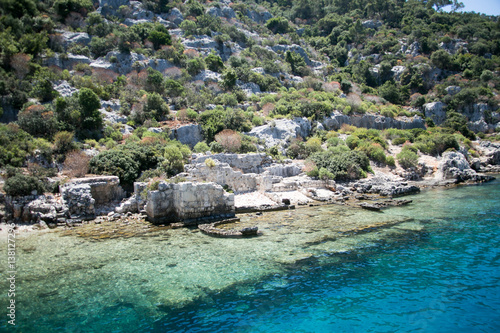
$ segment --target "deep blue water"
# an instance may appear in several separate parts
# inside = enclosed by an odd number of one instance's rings
[[[383,213],[372,212],[375,223],[382,213],[413,217],[418,228],[385,234],[378,239],[377,229],[370,231],[376,241],[341,253],[327,252],[280,267],[277,274],[269,274],[254,280],[237,283],[217,291],[209,288],[198,298],[179,308],[164,306],[158,301],[161,288],[169,288],[169,282],[160,269],[166,262],[163,244],[169,242],[188,251],[200,245],[177,245],[172,238],[130,238],[113,242],[94,242],[67,237],[51,238],[35,235],[31,242],[19,242],[24,248],[18,253],[25,272],[20,272],[16,329],[7,325],[5,318],[0,318],[0,331],[19,332],[279,332],[500,332],[500,180],[485,184],[447,189],[430,190],[411,197],[414,201],[410,206],[393,208]],[[27,262],[45,247],[53,248],[54,256],[43,256],[39,262]],[[143,260],[136,254],[127,255],[127,251],[132,251],[132,244],[137,244],[144,253],[159,250]],[[185,242],[200,236],[189,231],[180,231]],[[99,259],[99,253],[111,246],[120,257],[108,252]],[[71,252],[63,247],[83,247],[79,252]],[[211,278],[200,270],[200,280]],[[51,265],[69,262],[51,270]],[[221,256],[233,256],[227,250]],[[186,259],[172,257],[179,263]],[[1,308],[7,300],[2,296]],[[167,263],[167,270],[176,265]]]
[[[429,218],[423,230],[380,242],[378,246],[342,255],[339,262],[338,256],[311,259],[289,267],[285,275],[272,276],[258,284],[252,294],[241,296],[234,290],[215,295],[168,314],[153,324],[146,323],[136,331],[149,332],[469,332],[500,332],[500,192],[499,181],[483,185],[462,187],[457,189],[431,191],[420,196],[428,196],[420,209],[429,209]],[[432,219],[436,209],[446,210],[446,218]],[[446,205],[436,200],[450,200]]]

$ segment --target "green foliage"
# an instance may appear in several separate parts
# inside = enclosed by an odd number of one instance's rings
[[[190,59],[186,62],[186,66],[187,70],[190,75],[194,76],[198,74],[203,70],[206,68],[205,62],[204,61],[201,57],[197,57],[197,58]]]
[[[19,128],[18,125],[12,123],[10,124],[0,124],[0,166],[3,167],[10,165],[16,167],[21,167],[24,163],[27,155],[31,153],[35,147],[33,140],[30,134]]]
[[[207,142],[201,141],[203,142],[199,142],[194,146],[193,151],[196,153],[204,153],[210,150],[209,146],[205,143]]]
[[[300,75],[306,67],[307,67],[304,59],[300,54],[293,52],[287,51],[285,54],[285,60],[290,64],[292,71],[295,75]]]
[[[147,95],[147,99],[146,103],[144,107],[144,111],[145,119],[154,119],[158,121],[162,120],[165,115],[169,114],[170,111],[168,106],[162,97],[158,93],[154,92]]]
[[[75,144],[73,141],[74,137],[74,133],[66,131],[63,131],[56,133],[54,137],[54,152],[60,154],[65,154],[70,151],[74,149],[75,149]]]
[[[89,12],[93,9],[93,5],[91,0],[55,0],[54,7],[55,11],[63,20],[67,18],[71,12],[85,12],[83,13]]]
[[[93,130],[100,129],[103,123],[102,116],[98,110],[101,106],[99,97],[91,89],[87,88],[82,88],[78,95],[78,100],[82,110],[82,129]]]
[[[31,195],[34,190],[39,194],[43,194],[45,190],[44,185],[42,181],[36,177],[20,174],[16,174],[6,180],[4,186],[4,190],[6,194],[14,197],[17,196],[24,196]]]
[[[209,158],[205,160],[205,164],[207,167],[212,168],[216,166],[216,162],[213,159]]]
[[[309,158],[319,169],[324,168],[333,175],[333,179],[339,180],[346,179],[359,179],[365,172],[369,170],[369,160],[365,153],[360,151],[352,151],[343,145],[326,151],[317,153],[309,157]]]
[[[51,138],[57,130],[57,121],[55,116],[52,110],[48,109],[41,105],[30,105],[18,114],[18,120],[17,122],[20,128],[34,136],[39,136],[37,137],[46,136]]]
[[[443,127],[448,127],[454,130],[459,132],[466,137],[472,140],[475,140],[475,135],[467,126],[467,118],[463,115],[456,112],[449,112],[448,111],[446,120],[444,124],[443,123]]]
[[[206,64],[209,70],[216,72],[220,72],[224,67],[224,64],[220,56],[216,55],[213,51],[205,59]]]
[[[140,167],[139,162],[135,160],[132,152],[121,150],[111,150],[107,151],[104,151],[91,159],[89,165],[91,173],[98,174],[105,174],[118,176],[121,183],[131,184],[140,176]]]
[[[287,19],[283,17],[273,17],[266,22],[266,27],[274,33],[277,34],[282,34],[286,33],[290,30],[289,23]]]
[[[405,146],[400,153],[396,155],[398,162],[402,168],[407,169],[414,167],[416,167],[418,162],[418,156],[415,152],[408,148],[408,146]]]
[[[159,23],[156,23],[153,30],[149,33],[148,38],[153,44],[154,49],[157,50],[163,45],[171,45],[172,41],[171,42],[171,37],[169,33],[167,28],[163,25]]]
[[[401,98],[400,93],[398,88],[394,82],[390,80],[391,81],[386,81],[383,85],[379,87],[379,95],[383,98],[390,102],[395,104],[399,104],[401,102]]]
[[[190,149],[186,145],[182,145],[177,142],[170,142],[164,149],[163,160],[161,163],[162,168],[170,177],[184,171],[184,165],[188,160],[191,154]]]

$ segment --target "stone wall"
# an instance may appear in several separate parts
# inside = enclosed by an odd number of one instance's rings
[[[125,196],[125,192],[119,184],[119,178],[115,176],[98,176],[100,177],[82,178],[74,179],[67,183],[60,186],[60,192],[62,196],[64,204],[68,207],[69,213],[72,217],[92,218],[96,216],[95,206],[105,205],[115,201],[122,200]]]
[[[150,221],[154,223],[158,223],[196,220],[210,218],[225,218],[234,217],[235,213],[234,198],[234,194],[225,192],[222,186],[212,183],[200,183],[186,182],[175,184],[171,183],[161,182],[156,191],[148,191],[147,202],[145,207],[146,213]]]
[[[92,197],[95,201],[95,205],[100,205],[109,203],[113,201],[120,200],[125,197],[125,191],[121,187],[119,183],[119,178],[115,176],[97,176],[99,177],[81,178],[74,179],[60,187],[60,191],[64,198],[64,193],[73,187],[83,185],[89,185]]]
[[[189,175],[195,179],[201,181],[213,182],[223,186],[227,185],[231,189],[236,193],[241,193],[255,191],[259,189],[261,177],[253,173],[244,174],[240,171],[236,171],[231,168],[229,164],[223,163],[217,161],[215,166],[211,167],[208,166],[204,163],[186,165],[185,168]]]
[[[190,163],[195,164],[203,163],[210,158],[220,162],[229,164],[231,167],[240,169],[244,173],[261,173],[264,171],[264,167],[268,166],[272,163],[272,159],[264,153],[252,154],[229,154],[222,153],[218,154],[213,154],[209,155],[199,154],[193,154],[193,157]]]

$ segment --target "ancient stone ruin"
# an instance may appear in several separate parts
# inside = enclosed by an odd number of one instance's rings
[[[210,219],[221,219],[234,217],[235,213],[234,198],[234,194],[226,192],[221,186],[214,183],[202,183],[184,182],[176,184],[175,183],[159,182],[157,190],[151,190],[147,192],[147,198],[145,210],[149,220],[154,223],[170,223],[180,221],[187,223],[192,222],[196,224],[196,221]]]

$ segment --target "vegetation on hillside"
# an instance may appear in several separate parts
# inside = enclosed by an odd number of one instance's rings
[[[143,9],[166,18],[175,7],[184,15],[177,31],[161,20],[139,20],[129,25],[134,8],[126,6],[113,10],[106,8],[99,14],[95,2],[88,0],[5,0],[0,3],[0,118],[9,124],[0,124],[0,168],[24,167],[25,177],[46,177],[28,169],[28,157],[47,169],[70,163],[82,150],[89,149],[99,153],[89,161],[90,172],[117,175],[124,183],[131,183],[143,175],[174,175],[182,171],[191,149],[170,138],[168,130],[158,134],[149,129],[167,126],[170,121],[199,123],[203,131],[205,141],[191,148],[197,152],[255,152],[263,144],[243,133],[278,118],[307,117],[313,124],[336,111],[348,115],[371,113],[393,118],[420,116],[427,121],[428,130],[374,130],[346,128],[339,132],[314,130],[310,138],[297,138],[284,147],[273,147],[267,152],[277,158],[286,157],[308,159],[311,164],[310,174],[321,178],[344,179],[358,178],[370,171],[368,160],[380,165],[414,167],[419,154],[437,155],[461,145],[474,152],[470,142],[478,136],[492,140],[498,139],[497,133],[475,133],[468,125],[470,114],[481,107],[486,125],[498,123],[494,115],[498,107],[500,80],[500,18],[458,11],[462,4],[449,0],[358,0],[301,0],[235,1],[229,5],[235,16],[212,15],[212,10],[224,8],[223,3],[206,1],[142,0]],[[105,101],[119,101],[119,114],[127,119],[128,132],[124,124],[107,122],[100,110]],[[444,122],[437,128],[423,106],[437,101],[446,105]],[[209,51],[187,46],[186,41],[198,41],[202,35],[214,42]],[[73,43],[67,41],[66,32],[87,33],[88,39]],[[116,70],[131,56],[149,61],[135,61],[127,73]],[[388,153],[388,141],[403,146],[395,161]],[[63,95],[54,88],[63,81],[77,92]],[[270,11],[266,21],[255,22],[249,14]],[[92,64],[98,57],[115,67],[106,69]],[[214,75],[219,78],[203,82],[199,74]],[[22,178],[22,184],[38,186],[34,179]],[[20,177],[18,173],[4,171],[5,178]],[[449,4],[452,12],[441,10]]]

